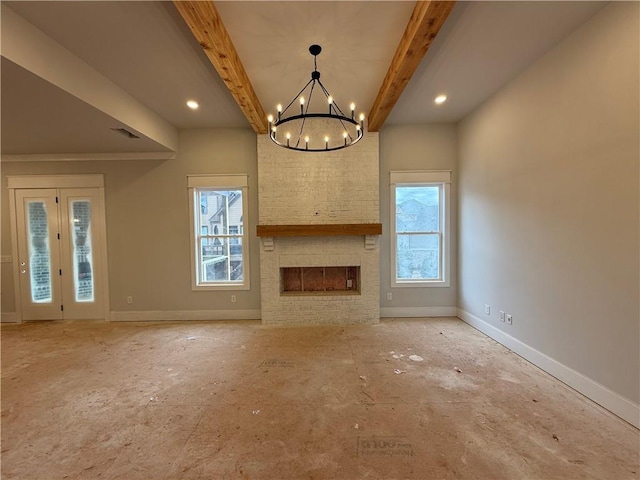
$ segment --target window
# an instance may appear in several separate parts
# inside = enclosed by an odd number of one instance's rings
[[[247,216],[247,175],[210,175],[196,176],[188,176],[191,218],[192,282],[193,289],[249,289],[248,240],[247,231],[241,227]]]
[[[391,214],[392,236],[391,240],[392,258],[392,286],[449,286],[449,223],[450,171],[421,171],[419,172],[391,172]]]

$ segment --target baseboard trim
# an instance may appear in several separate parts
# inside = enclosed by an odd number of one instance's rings
[[[109,320],[114,321],[130,322],[139,321],[190,321],[223,320],[254,320],[262,318],[260,309],[246,309],[244,310],[198,310],[176,311],[110,311]]]
[[[21,319],[17,312],[2,312],[0,316],[0,322],[3,323],[20,323]]]
[[[495,340],[543,370],[634,426],[640,429],[640,406],[616,393],[590,378],[557,361],[543,353],[502,331],[494,326],[462,309],[458,309],[457,316],[466,323]]]
[[[380,307],[380,318],[392,318],[396,317],[401,318],[424,317],[438,317],[457,316],[457,307],[388,307],[384,308]]]

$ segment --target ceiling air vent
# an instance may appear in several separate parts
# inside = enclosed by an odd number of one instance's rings
[[[128,138],[135,139],[141,138],[140,137],[124,128],[112,128],[112,130],[119,133]]]

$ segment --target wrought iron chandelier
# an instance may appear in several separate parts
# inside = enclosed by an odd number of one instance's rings
[[[345,115],[323,84],[320,80],[320,73],[317,69],[317,57],[323,49],[318,45],[311,45],[308,50],[314,58],[314,70],[311,74],[311,79],[284,109],[278,104],[276,117],[268,116],[270,138],[276,144],[282,147],[294,150],[308,152],[324,152],[342,149],[353,145],[362,139],[364,130],[364,114],[360,114],[358,122],[355,117],[355,103],[350,104],[350,116]],[[320,102],[312,97],[316,86],[324,96]],[[325,113],[319,111],[310,111],[310,108],[322,107],[323,103],[326,109]],[[296,113],[294,104],[299,105],[300,113]]]

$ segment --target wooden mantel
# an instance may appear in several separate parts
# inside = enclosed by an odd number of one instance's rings
[[[348,235],[355,236],[359,235],[363,236],[382,235],[382,223],[368,223],[366,224],[315,224],[293,225],[257,225],[257,237],[282,237],[305,236],[339,236]]]

